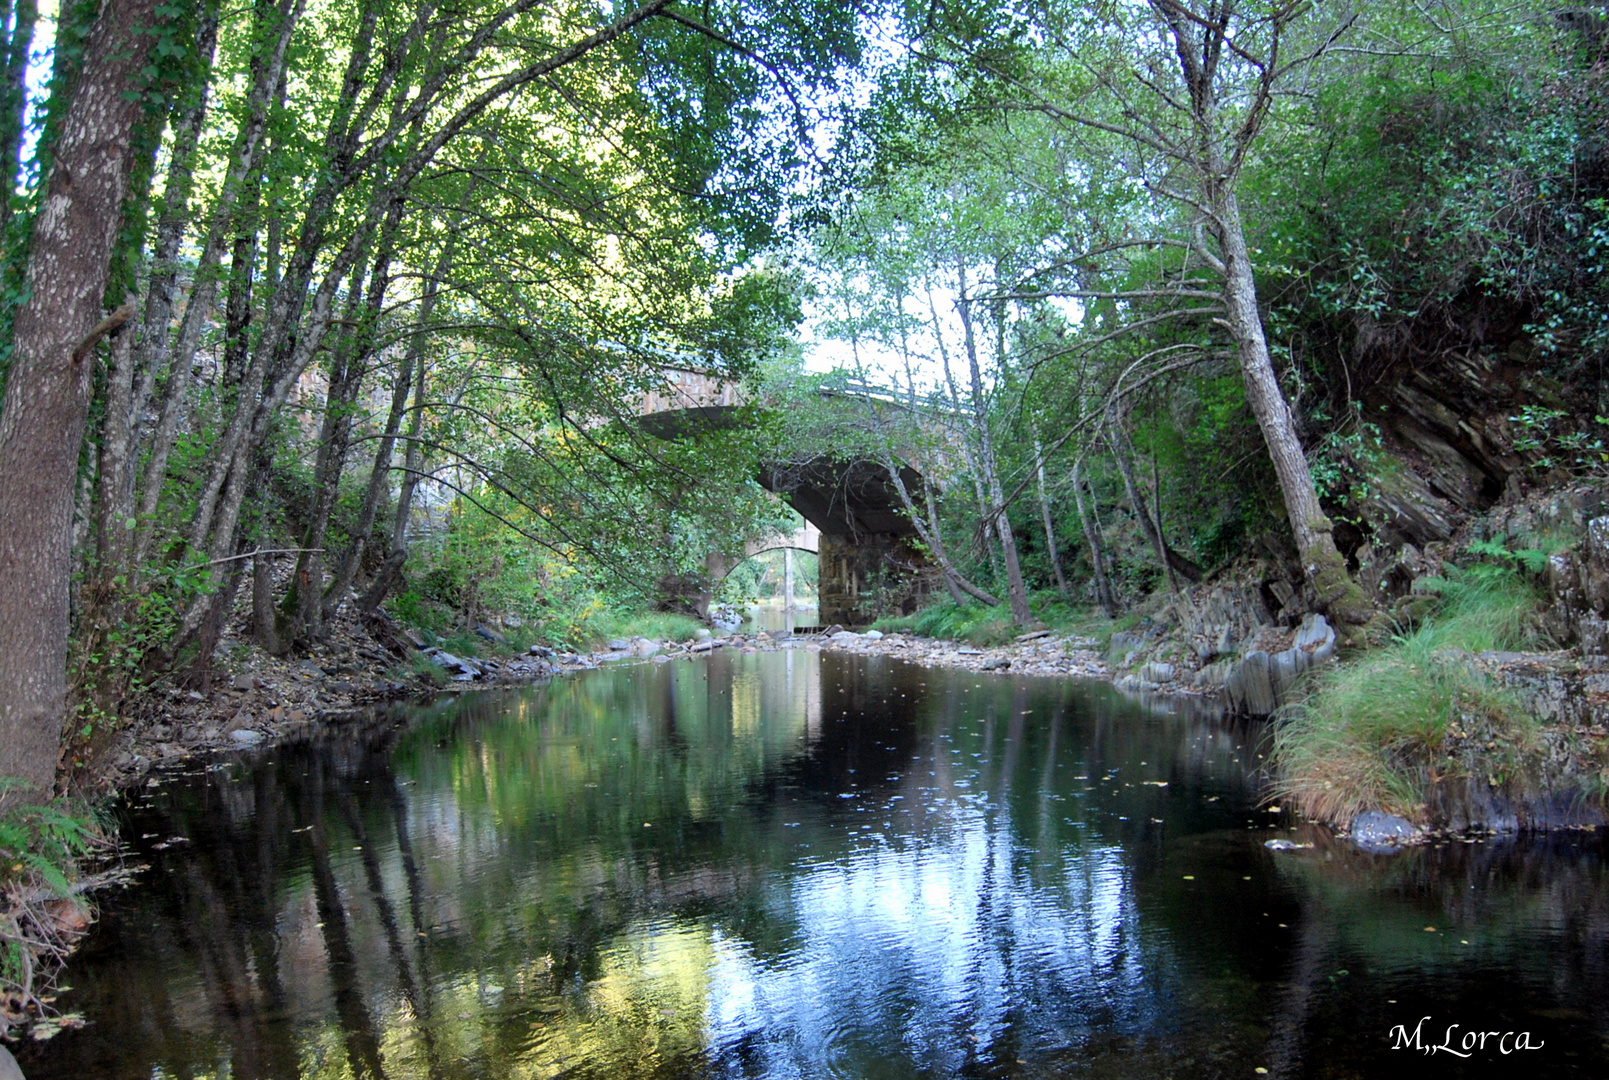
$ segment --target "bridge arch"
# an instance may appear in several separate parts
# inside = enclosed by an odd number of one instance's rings
[[[777,536],[759,538],[746,545],[744,558],[775,548],[797,547],[818,553],[818,595],[821,622],[863,626],[887,609],[908,612],[923,603],[937,578],[896,487],[882,465],[862,459],[846,461],[827,455],[801,461],[762,464],[759,484],[784,499],[801,515],[813,537],[801,543]],[[663,390],[645,395],[637,413],[643,429],[661,438],[677,438],[703,427],[724,427],[739,421],[744,398],[735,385],[692,368],[670,372]],[[908,464],[900,467],[900,479],[909,495],[920,501],[928,479]],[[740,561],[713,552],[705,562],[709,578],[719,583]],[[702,613],[710,601],[707,585],[690,594],[685,579],[677,579],[677,590]],[[863,398],[875,407],[902,410],[906,407],[874,392],[849,395],[835,391],[833,396]]]

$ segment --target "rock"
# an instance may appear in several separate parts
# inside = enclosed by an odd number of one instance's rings
[[[500,621],[505,628],[516,629],[523,627],[523,620],[519,617],[515,615],[504,615]]]
[[[830,635],[828,640],[836,642],[849,642],[861,640],[861,636],[853,631],[841,630]]]
[[[229,732],[229,739],[236,744],[244,746],[254,745],[262,741],[263,735],[257,731],[246,729]]]
[[[195,702],[202,702],[206,700],[206,697],[201,693],[194,691],[190,691],[186,694],[186,698],[190,701]]]
[[[483,625],[477,624],[475,628],[475,634],[492,643],[501,644],[506,641],[505,637],[501,634],[488,628]]]
[[[709,639],[713,636],[711,631],[706,628],[700,628],[696,630],[694,635],[695,639],[700,641]]]
[[[248,674],[246,675],[236,675],[233,679],[231,684],[233,689],[237,691],[249,691],[256,688],[256,679],[252,676]]]
[[[528,650],[528,655],[544,658],[550,658],[553,654],[553,650],[545,646],[532,644]]]
[[[1010,668],[1012,663],[1011,659],[1004,657],[995,657],[984,661],[979,668],[980,671],[986,671],[1005,670]]]
[[[641,658],[651,657],[660,652],[662,647],[660,643],[646,638],[638,638],[632,648],[634,655]]]
[[[1253,649],[1224,674],[1223,683],[1231,708],[1238,713],[1250,716],[1269,716],[1292,698],[1298,680],[1305,672],[1331,659],[1335,655],[1336,637],[1334,630],[1321,615],[1310,613],[1305,616],[1290,648],[1272,653]]]
[[[882,632],[874,630],[867,630],[860,635],[863,639],[870,640],[881,640],[885,636]]]
[[[1164,662],[1152,662],[1144,665],[1140,668],[1138,674],[1141,679],[1152,683],[1159,684],[1174,681],[1176,670],[1173,664]]]
[[[955,654],[959,656],[979,656],[984,655],[983,650],[971,647],[964,647],[956,648]]]
[[[0,1044],[0,1080],[25,1080],[24,1075],[9,1050]]]
[[[723,603],[710,606],[708,616],[712,626],[724,633],[730,633],[742,626],[743,618],[740,612],[732,605]]]
[[[1350,831],[1353,842],[1366,851],[1372,853],[1387,853],[1399,850],[1402,846],[1417,842],[1423,838],[1423,831],[1401,817],[1377,811],[1366,811],[1359,814],[1352,823]]]
[[[1271,839],[1264,843],[1264,848],[1275,851],[1288,851],[1310,849],[1314,847],[1314,843],[1298,843],[1283,839]]]
[[[822,632],[822,637],[828,637],[845,629],[841,624],[834,624],[825,628]]]
[[[1015,639],[1018,642],[1028,642],[1050,637],[1053,633],[1050,629],[1033,631],[1017,635]]]
[[[632,649],[632,642],[627,639],[618,638],[607,641],[607,648],[611,651],[624,651]]]
[[[1229,670],[1224,681],[1224,687],[1231,707],[1235,712],[1251,716],[1269,716],[1278,707],[1269,673],[1269,655],[1261,650],[1254,650],[1246,655]]]
[[[461,676],[467,676],[472,679],[481,673],[480,668],[472,661],[459,658],[441,649],[433,649],[427,653],[436,663],[449,671]]]
[[[355,687],[352,683],[345,681],[334,681],[326,684],[326,690],[331,693],[340,694],[350,694],[355,691]]]

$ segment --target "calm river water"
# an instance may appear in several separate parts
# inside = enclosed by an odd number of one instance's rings
[[[1609,882],[1596,836],[1441,846],[1378,858],[1332,843],[1261,805],[1257,732],[1177,712],[1147,710],[1096,684],[923,670],[891,660],[790,651],[599,671],[524,692],[470,695],[355,731],[202,766],[147,789],[123,814],[145,872],[138,886],[110,898],[61,1001],[89,1024],[21,1054],[29,1079],[708,1077],[1174,1077],[1609,1076]],[[1273,854],[1269,838],[1317,839],[1314,849]]]

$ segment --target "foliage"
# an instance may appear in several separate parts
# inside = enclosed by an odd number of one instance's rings
[[[10,808],[0,815],[0,1036],[12,1025],[24,1026],[49,1014],[47,990],[63,958],[88,924],[89,912],[75,890],[83,862],[108,850],[110,829],[95,810],[80,802],[60,800],[46,804]]]
[[[886,633],[905,632],[942,640],[958,641],[981,647],[991,647],[1009,643],[1021,631],[1013,626],[1009,611],[976,603],[958,605],[948,599],[932,603],[910,615],[878,619],[872,627]],[[1110,632],[1109,621],[1094,610],[1069,605],[1053,592],[1041,592],[1032,597],[1034,614],[1050,628],[1064,632],[1097,635]]]

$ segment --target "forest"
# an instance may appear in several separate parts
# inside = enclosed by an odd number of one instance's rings
[[[1448,754],[1449,716],[1522,756],[1524,716],[1470,671],[1425,665],[1448,650],[1609,649],[1609,526],[1600,534],[1609,445],[1609,9],[1531,0],[1124,0],[1005,2],[330,0],[5,0],[0,47],[0,720],[0,884],[62,880],[55,867],[92,842],[76,815],[118,736],[229,676],[237,649],[297,661],[349,626],[389,651],[403,639],[581,648],[645,620],[699,617],[711,559],[798,520],[761,481],[762,465],[834,459],[925,478],[900,496],[930,570],[927,608],[866,585],[867,623],[993,642],[1052,625],[1127,643],[1127,667],[1207,669],[1259,627],[1324,616],[1346,660],[1279,731],[1287,788],[1329,816],[1415,805],[1403,748]],[[668,433],[639,422],[642,403],[690,370],[740,389],[735,422]]]

